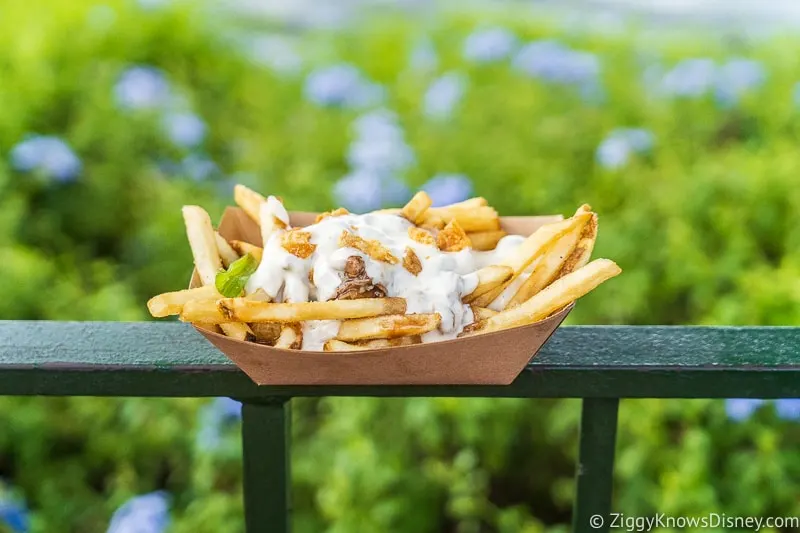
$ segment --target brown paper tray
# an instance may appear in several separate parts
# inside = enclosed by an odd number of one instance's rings
[[[403,385],[470,384],[503,385],[511,383],[572,310],[571,305],[546,319],[529,325],[503,331],[434,343],[346,353],[338,353],[287,350],[231,339],[210,329],[197,326],[198,331],[227,356],[258,385]],[[223,215],[219,228],[220,234],[228,240],[242,240],[261,246],[260,232],[257,225],[239,208],[228,207]],[[500,219],[504,230],[512,234],[528,235],[542,225],[562,217],[505,217]],[[290,213],[292,225],[304,226],[313,223],[316,213]],[[198,280],[195,275],[191,285],[195,286]]]

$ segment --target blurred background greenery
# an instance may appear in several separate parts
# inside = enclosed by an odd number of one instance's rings
[[[587,296],[569,317],[572,324],[795,324],[800,314],[799,92],[800,40],[777,31],[725,31],[637,23],[615,16],[567,16],[524,4],[409,10],[349,9],[345,24],[332,7],[310,22],[262,17],[205,3],[108,0],[31,0],[3,3],[0,18],[0,238],[0,319],[146,320],[145,301],[154,294],[185,285],[192,265],[178,208],[185,203],[201,204],[217,219],[236,181],[282,197],[293,210],[323,210],[340,203],[361,211],[404,202],[410,191],[424,185],[439,203],[478,193],[505,214],[568,213],[587,201],[602,215],[597,255],[615,258],[626,274]],[[574,401],[332,398],[294,401],[294,528],[302,532],[568,532],[580,404]],[[111,532],[242,532],[239,406],[230,400],[0,398],[0,532],[97,532]],[[614,509],[629,515],[722,513],[759,516],[800,514],[800,408],[797,402],[625,400],[621,408]]]

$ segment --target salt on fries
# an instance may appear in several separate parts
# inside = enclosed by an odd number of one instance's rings
[[[234,202],[259,226],[263,245],[226,239],[214,230],[209,215],[199,206],[184,206],[183,215],[199,287],[156,295],[147,304],[152,317],[176,315],[183,321],[220,330],[229,337],[290,350],[315,349],[330,352],[347,352],[407,346],[444,338],[467,337],[530,324],[548,317],[621,272],[614,262],[603,258],[589,262],[598,234],[598,216],[585,204],[570,218],[552,217],[528,237],[509,236],[501,226],[499,215],[483,197],[435,208],[426,192],[418,192],[402,209],[386,209],[359,216],[340,208],[318,215],[313,226],[293,228],[280,197],[266,197],[240,184],[234,188]],[[450,307],[438,308],[435,298],[456,298]],[[454,266],[459,260],[472,261],[464,268]],[[305,265],[294,272],[287,264]]]

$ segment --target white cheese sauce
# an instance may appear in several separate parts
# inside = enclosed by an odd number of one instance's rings
[[[311,234],[310,242],[317,246],[309,257],[302,259],[290,253],[281,246],[281,238],[285,230],[275,230],[264,247],[262,261],[248,281],[245,291],[248,295],[262,288],[274,302],[326,301],[332,299],[344,278],[343,273],[348,257],[357,255],[363,259],[367,274],[373,282],[384,286],[388,297],[404,298],[407,303],[407,313],[439,313],[442,319],[440,329],[423,335],[423,343],[455,338],[465,326],[473,322],[473,314],[469,306],[461,302],[462,297],[471,293],[477,286],[476,270],[499,261],[525,239],[519,236],[507,236],[500,240],[495,250],[482,252],[465,249],[458,252],[442,252],[434,245],[422,244],[410,238],[408,231],[412,224],[400,216],[389,214],[340,215],[330,216],[301,230]],[[344,230],[364,239],[377,240],[399,260],[396,264],[375,260],[355,248],[339,248],[339,240]],[[325,342],[337,334],[339,320],[308,321],[303,324],[303,350],[321,350]],[[288,215],[280,202],[271,197],[266,206],[262,207],[261,216],[272,214],[288,225]],[[414,251],[423,267],[416,277],[405,269],[402,262],[407,247]],[[509,288],[504,293],[511,291],[507,298],[511,298],[516,290]],[[313,285],[308,279],[312,270]]]

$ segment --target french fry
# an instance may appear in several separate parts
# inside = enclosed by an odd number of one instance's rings
[[[479,251],[487,251],[495,249],[500,240],[508,234],[503,230],[493,230],[491,231],[467,233],[467,236],[472,244],[472,249]]]
[[[372,339],[401,337],[411,335],[420,335],[437,329],[441,323],[441,316],[437,313],[429,314],[402,314],[379,316],[343,321],[336,336],[337,340],[354,341]]]
[[[217,300],[217,306],[223,317],[222,322],[273,322],[290,323],[308,320],[341,320],[345,319],[369,317],[380,315],[405,313],[406,303],[403,298],[372,298],[349,300],[336,300],[321,302],[275,303],[254,301],[243,298],[228,298]]]
[[[591,256],[596,241],[598,230],[598,219],[597,215],[593,213],[591,218],[584,228],[577,245],[570,256],[564,262],[561,269],[555,277],[557,279],[578,269],[587,264]]]
[[[471,310],[473,314],[473,322],[479,322],[489,318],[497,314],[497,312],[491,309],[474,306],[471,306]]]
[[[568,219],[543,226],[531,235],[498,264],[511,267],[514,273],[508,280],[492,289],[467,302],[482,307],[488,307],[505,289],[511,283],[529,267],[534,261],[538,261],[551,244],[576,227],[584,225],[591,216],[591,213],[582,213]]]
[[[428,194],[424,191],[419,191],[414,196],[401,210],[401,215],[414,224],[418,224],[423,222],[425,212],[432,206],[432,200]]]
[[[296,323],[292,323],[284,326],[280,329],[280,334],[273,347],[279,348],[297,350],[301,349],[303,336],[300,324]]]
[[[443,207],[450,208],[465,209],[478,207],[489,206],[488,202],[485,198],[481,197],[474,197],[463,201],[449,205]]]
[[[429,210],[420,226],[421,228],[437,230],[440,230],[445,227],[446,223],[444,219],[437,215],[431,215]]]
[[[437,234],[437,246],[441,251],[452,252],[456,252],[472,246],[472,244],[466,233],[461,227],[456,219],[453,219]]]
[[[235,251],[241,256],[248,254],[252,255],[260,264],[262,258],[263,252],[263,248],[246,242],[244,241],[234,240],[229,243]]]
[[[473,277],[477,278],[476,288],[469,294],[462,298],[463,303],[471,303],[482,295],[503,284],[513,276],[514,272],[513,267],[502,265],[490,265],[463,277],[466,279]]]
[[[365,239],[361,237],[344,230],[340,236],[339,243],[339,247],[348,247],[356,249],[368,255],[373,259],[391,264],[396,264],[400,261],[392,253],[377,240],[371,239]]]
[[[266,202],[266,198],[260,194],[245,186],[237,183],[234,188],[234,201],[251,219],[260,224],[260,206]]]
[[[180,321],[205,324],[214,324],[231,323],[235,321],[228,318],[219,311],[217,304],[220,295],[216,295],[213,299],[193,300],[185,303],[179,317]]]
[[[255,342],[256,338],[252,331],[247,324],[241,323],[220,323],[219,326],[225,335],[238,340],[250,342]]]
[[[324,344],[323,351],[336,352],[359,351],[411,345],[421,343],[421,337],[417,335],[410,335],[412,336],[399,337],[391,339],[375,339],[353,343],[332,339],[328,341]]]
[[[240,257],[238,253],[233,249],[226,239],[217,232],[215,232],[215,238],[218,250],[223,266],[226,268]]]
[[[244,297],[250,300],[268,302],[272,300],[271,299],[264,289],[260,288]]]
[[[543,319],[574,301],[592,290],[605,281],[620,274],[621,270],[613,261],[606,259],[597,259],[583,267],[557,280],[519,306],[505,310],[487,319],[468,326],[460,336],[468,336],[476,334],[497,331],[533,323]]]
[[[218,296],[216,289],[213,285],[207,285],[205,286],[184,290],[165,293],[155,296],[148,301],[147,306],[152,317],[163,317],[180,314],[185,304],[193,300],[206,300],[213,299]]]
[[[596,215],[592,213],[589,219],[585,222],[576,226],[550,245],[543,254],[541,260],[537,262],[530,275],[519,287],[513,297],[507,302],[506,309],[520,305],[559,277],[559,273],[568,258],[571,257],[586,227]]]
[[[215,235],[208,212],[197,206],[184,206],[182,210],[187,236],[192,252],[195,265],[203,285],[214,285],[216,275],[222,268],[222,264],[217,247]]]
[[[252,323],[250,326],[256,338],[256,342],[261,344],[274,345],[277,341],[281,334],[282,328],[280,324],[276,323],[264,322],[266,323]]]
[[[495,209],[488,206],[471,206],[467,207],[459,206],[450,206],[448,207],[431,208],[426,211],[422,225],[429,224],[438,218],[447,223],[455,219],[464,230],[468,232],[477,232],[498,230],[501,229],[499,217]]]

